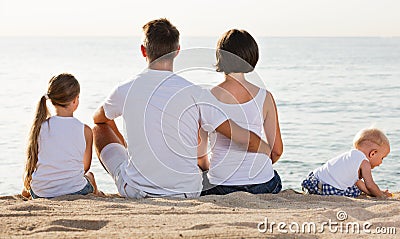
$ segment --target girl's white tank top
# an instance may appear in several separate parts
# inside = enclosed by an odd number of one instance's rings
[[[42,124],[39,139],[39,146],[38,161],[36,169],[32,175],[31,188],[35,194],[41,197],[54,197],[73,193],[83,189],[87,182],[84,176],[84,168],[83,159],[86,147],[86,142],[84,132],[84,124],[74,117],[66,117],[52,116],[47,121]]]

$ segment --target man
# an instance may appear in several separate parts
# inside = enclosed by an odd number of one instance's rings
[[[208,92],[180,77],[173,73],[173,62],[179,51],[179,31],[166,19],[159,19],[148,22],[143,28],[145,38],[141,50],[148,63],[148,68],[133,79],[118,86],[94,115],[94,141],[97,154],[102,164],[113,178],[120,194],[125,197],[134,198],[171,196],[176,197],[199,197],[202,186],[202,177],[197,164],[197,154],[198,132],[200,127],[208,132],[217,131],[241,145],[249,151],[270,154],[270,147],[255,134],[240,127],[228,119],[218,108],[218,103],[212,99]],[[127,143],[118,129],[114,121],[119,115],[123,117],[126,132]]]

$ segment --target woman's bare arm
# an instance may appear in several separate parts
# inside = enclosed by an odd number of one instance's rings
[[[272,95],[268,91],[266,98],[264,102],[264,109],[263,107],[264,115],[264,125],[263,125],[268,144],[272,147],[270,157],[273,164],[276,163],[281,156],[283,152],[283,144],[280,129],[276,104]]]

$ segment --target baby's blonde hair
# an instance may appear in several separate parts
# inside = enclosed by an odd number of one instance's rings
[[[355,148],[359,148],[364,142],[368,141],[376,144],[380,146],[385,145],[383,144],[389,145],[389,141],[385,134],[380,130],[376,128],[370,127],[372,128],[366,128],[359,131],[356,135],[353,141],[353,145]]]

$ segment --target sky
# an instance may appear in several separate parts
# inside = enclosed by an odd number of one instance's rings
[[[168,18],[180,31],[183,36],[215,36],[233,28],[244,29],[257,36],[378,36],[383,37],[400,36],[400,0],[245,0],[203,0],[199,1],[187,0],[168,1],[164,0],[143,0],[139,1],[127,0],[25,0],[0,0],[0,36],[140,36],[142,26],[150,20],[162,17]]]

